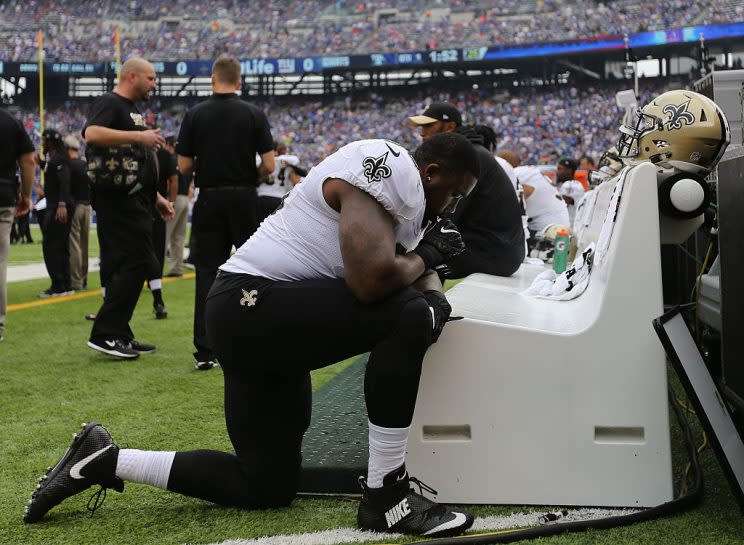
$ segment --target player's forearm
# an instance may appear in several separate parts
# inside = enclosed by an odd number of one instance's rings
[[[387,297],[393,293],[416,282],[425,271],[424,261],[417,255],[411,253],[404,255],[398,255],[385,266],[378,265],[360,269],[356,274],[347,275],[346,281],[350,289],[357,299],[366,304],[377,302]]]
[[[169,178],[168,187],[168,200],[174,203],[177,197],[178,185],[178,175],[174,175]]]
[[[422,292],[427,291],[434,290],[442,292],[443,291],[443,287],[438,275],[433,269],[429,269],[413,283],[412,287]]]
[[[18,162],[21,173],[21,195],[26,198],[30,198],[34,182],[35,172],[35,165],[33,155],[33,153],[29,153],[21,156]]]
[[[179,172],[183,175],[187,176],[191,176],[193,172],[194,164],[194,158],[185,156],[179,154],[177,160],[177,167]]]
[[[142,134],[138,131],[124,131],[95,125],[85,128],[85,139],[86,143],[101,146],[140,143]]]

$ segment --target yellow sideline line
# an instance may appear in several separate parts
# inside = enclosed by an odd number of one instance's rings
[[[93,297],[103,294],[101,289],[88,291],[65,296],[43,299],[36,301],[11,305],[8,305],[7,310],[8,312],[41,306],[49,305],[73,300]],[[185,273],[181,278],[173,277],[162,278],[163,283],[167,283],[183,279],[195,278],[195,273]]]

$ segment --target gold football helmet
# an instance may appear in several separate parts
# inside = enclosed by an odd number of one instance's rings
[[[730,129],[724,113],[711,99],[692,91],[676,90],[661,94],[637,112],[637,122],[634,128],[623,124],[620,128],[621,135],[617,146],[619,157],[629,165],[649,161],[664,169],[673,169],[694,174],[707,175],[718,163],[730,141]]]
[[[541,259],[546,262],[551,262],[553,257],[555,240],[559,231],[564,230],[568,232],[572,241],[575,239],[574,232],[569,226],[560,224],[549,224],[539,231],[534,236],[534,245],[529,253],[530,257]]]

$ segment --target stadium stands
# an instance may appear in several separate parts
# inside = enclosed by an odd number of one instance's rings
[[[460,0],[455,2],[411,0],[399,2],[384,0],[367,2],[318,0],[295,2],[288,0],[239,2],[235,0],[207,0],[198,3],[160,0],[133,0],[126,2],[85,0],[73,3],[44,0],[10,0],[0,4],[0,58],[7,61],[29,61],[37,55],[36,32],[40,27],[45,33],[45,59],[52,61],[106,61],[114,58],[113,32],[116,26],[121,27],[121,45],[123,55],[139,54],[155,60],[211,59],[224,51],[242,57],[278,57],[323,54],[361,53],[458,47],[471,47],[580,39],[669,28],[692,24],[707,24],[744,20],[744,7],[736,0],[664,0],[652,3],[629,0],[594,2],[533,0],[517,3],[507,1]]]
[[[255,102],[268,113],[275,139],[284,140],[305,165],[311,165],[350,141],[365,138],[385,138],[396,141],[413,150],[420,141],[417,132],[406,125],[407,116],[423,110],[426,103],[436,100],[451,100],[464,112],[466,123],[483,123],[493,126],[499,136],[498,146],[515,150],[526,164],[553,164],[559,155],[577,157],[586,153],[596,158],[616,142],[618,126],[623,113],[615,105],[614,96],[617,91],[628,87],[628,83],[622,82],[601,87],[523,88],[499,94],[477,90],[452,94],[444,92],[421,94],[406,98],[369,94],[357,99],[339,97],[335,102],[325,103],[312,99],[274,100],[268,103]],[[66,133],[80,132],[87,110],[86,103],[69,103],[65,106],[48,111],[46,125]],[[148,122],[161,127],[164,132],[177,132],[180,124],[181,113],[187,104],[182,101],[177,110],[156,102],[149,104]],[[22,121],[33,138],[38,127],[38,112],[23,112]],[[661,90],[657,86],[642,90],[642,101]]]

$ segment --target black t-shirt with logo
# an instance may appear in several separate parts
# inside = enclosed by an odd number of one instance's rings
[[[149,129],[142,115],[134,102],[113,92],[108,92],[96,99],[91,106],[90,113],[82,132],[83,138],[87,128],[91,126],[99,126],[122,131],[143,131]],[[142,195],[152,201],[157,180],[157,168],[155,154],[148,152],[147,173],[144,183],[144,188],[132,196]],[[93,195],[97,195],[97,190],[93,187]]]
[[[65,202],[68,206],[73,203],[71,188],[71,172],[69,160],[66,156],[54,151],[49,157],[45,166],[45,181],[44,188],[48,209],[56,209],[58,202]]]
[[[273,140],[268,119],[260,109],[244,101],[234,93],[215,93],[212,97],[190,109],[184,117],[179,134],[176,149],[178,155],[195,158],[195,187],[244,186],[257,186],[258,176],[255,160],[256,152],[260,155],[273,149]]]
[[[21,123],[4,110],[0,110],[0,206],[13,206],[17,203],[18,187],[16,175],[18,158],[22,155],[34,152],[34,147],[29,137]]]

